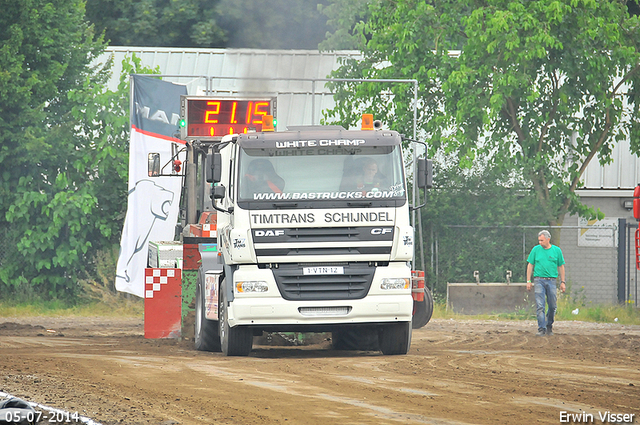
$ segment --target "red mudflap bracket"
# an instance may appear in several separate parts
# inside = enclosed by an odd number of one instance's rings
[[[412,271],[412,296],[414,300],[420,302],[424,301],[424,290],[425,286],[424,271]]]

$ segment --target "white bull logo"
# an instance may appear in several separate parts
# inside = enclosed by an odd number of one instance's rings
[[[131,269],[134,258],[138,255],[144,255],[144,265],[146,265],[147,255],[146,249],[149,237],[157,221],[166,221],[169,215],[171,206],[174,198],[174,193],[158,185],[150,180],[139,180],[129,194],[129,205],[135,205],[135,214],[127,215],[127,221],[132,220],[132,223],[125,227],[125,232],[129,233],[127,238],[127,243],[123,244],[118,260],[116,280],[121,279],[128,283],[132,277]]]

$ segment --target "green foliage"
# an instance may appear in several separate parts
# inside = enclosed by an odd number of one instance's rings
[[[87,317],[142,318],[144,310],[144,300],[137,297],[121,295],[117,301],[109,303],[93,301],[60,299],[44,300],[39,297],[34,298],[29,301],[24,301],[14,295],[8,298],[3,298],[0,302],[0,317],[32,317],[37,316],[54,317],[58,318],[63,317]]]
[[[321,50],[350,50],[357,49],[366,42],[363,30],[367,18],[368,6],[371,0],[333,0],[327,5],[318,5],[319,10],[328,17],[327,27],[334,31],[327,33],[327,38],[318,45]]]
[[[518,320],[536,320],[535,308],[527,309],[522,309],[508,313],[485,314],[473,315],[466,315],[454,312],[452,309],[447,309],[446,300],[444,300],[434,303],[433,319],[445,319],[461,321],[468,320],[503,320],[507,321]]]
[[[201,47],[220,47],[225,39],[225,35],[216,22],[217,13],[216,8],[217,0],[210,1],[194,0],[174,0],[170,1],[160,0],[87,0],[87,19],[96,25],[97,31],[104,31],[106,38],[110,45],[134,46]]]
[[[87,18],[94,23],[99,31],[103,31],[110,45],[131,46],[198,47],[232,47],[282,49],[315,49],[324,37],[326,30],[326,18],[318,10],[318,3],[325,3],[325,0],[272,0],[268,2],[257,2],[250,0],[169,0],[87,0]]]
[[[91,65],[104,48],[103,40],[94,38],[92,30],[84,20],[84,3],[80,1],[59,1],[29,0],[9,2],[7,12],[0,17],[0,79],[0,162],[4,171],[0,174],[0,228],[3,238],[1,244],[0,291],[5,295],[10,292],[37,295],[44,298],[72,296],[78,292],[77,277],[97,251],[118,239],[126,204],[128,160],[128,79],[124,76],[117,92],[104,90],[110,63],[98,68]],[[125,73],[137,66],[125,63]]]
[[[432,154],[442,152],[455,154],[458,166],[465,168],[485,157],[487,166],[501,170],[518,170],[520,175],[535,192],[549,224],[560,224],[567,211],[593,217],[597,214],[580,203],[575,193],[586,165],[597,156],[601,163],[610,163],[612,147],[621,139],[630,138],[634,152],[640,152],[640,50],[640,23],[637,16],[630,16],[624,1],[537,0],[525,2],[504,0],[448,0],[433,2],[413,0],[378,0],[369,2],[364,26],[351,23],[354,30],[360,28],[364,61],[348,61],[334,76],[352,78],[410,78],[419,81],[418,126],[428,138]],[[394,129],[411,135],[414,92],[408,86],[376,83],[336,83],[338,107],[326,114],[325,120],[353,126],[362,111],[370,112]]]
[[[106,246],[94,254],[83,271],[83,277],[79,279],[79,284],[82,290],[80,298],[83,302],[96,302],[107,305],[118,305],[123,301],[132,298],[129,294],[117,291],[115,287],[116,269],[119,252],[119,244],[115,244],[111,246]]]
[[[584,287],[577,287],[569,282],[565,293],[559,295],[558,302],[558,309],[556,315],[556,320],[597,322],[627,324],[640,324],[640,311],[631,302],[627,305],[613,305],[595,304],[591,302],[587,302],[584,293]]]
[[[569,321],[578,321],[604,323],[617,323],[621,325],[640,325],[640,310],[631,305],[625,306],[609,304],[591,304],[587,305],[577,300],[570,293],[560,294],[558,300],[558,308],[555,318],[556,322]],[[468,320],[515,320],[536,321],[535,307],[528,309],[523,309],[510,313],[471,315],[458,314],[447,308],[446,300],[442,300],[434,303],[433,319]]]
[[[36,285],[44,284],[48,274],[52,274],[48,289],[52,292],[64,292],[66,280],[64,269],[78,264],[80,258],[88,252],[94,233],[102,231],[88,223],[87,215],[91,213],[95,197],[90,188],[90,172],[79,170],[76,164],[86,152],[82,148],[82,137],[78,137],[76,129],[79,124],[73,117],[73,108],[79,106],[70,98],[104,82],[104,72],[91,70],[88,65],[103,49],[102,41],[93,37],[92,29],[84,21],[84,4],[80,1],[49,1],[29,0],[9,2],[0,20],[0,60],[2,64],[0,102],[0,161],[3,171],[0,182],[0,225],[18,241],[0,271],[0,281],[6,285],[17,285],[29,281]]]
[[[544,225],[545,216],[532,189],[528,189],[513,171],[503,171],[481,165],[461,172],[454,162],[443,158],[435,168],[434,187],[427,192],[427,205],[421,211],[425,234],[431,242],[426,248],[426,258],[434,257],[437,264],[437,270],[427,268],[428,280],[435,294],[446,294],[446,282],[475,282],[474,271],[479,271],[481,282],[505,282],[508,269],[512,272],[512,281],[525,281],[526,256],[531,248],[537,244],[537,229],[524,229],[523,225]]]

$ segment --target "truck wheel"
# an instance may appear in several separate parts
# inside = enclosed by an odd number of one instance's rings
[[[379,333],[379,339],[380,349],[384,355],[391,355],[406,354],[409,350],[410,344],[411,342],[412,328],[411,322],[401,322],[385,325],[383,325]]]
[[[240,326],[230,327],[228,323],[227,310],[227,305],[224,293],[224,285],[221,285],[219,296],[219,324],[220,342],[223,353],[227,356],[248,356],[252,349],[253,333],[251,328]]]
[[[206,306],[205,302],[204,291],[200,283],[199,285],[198,283],[196,291],[195,332],[195,349],[201,351],[221,352],[221,348],[217,321],[206,319]]]
[[[413,329],[418,329],[424,327],[430,320],[432,316],[434,307],[432,294],[429,289],[425,287],[424,290],[424,299],[422,302],[414,301],[414,312],[413,316],[412,325]]]

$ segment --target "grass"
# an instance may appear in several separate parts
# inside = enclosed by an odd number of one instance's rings
[[[111,298],[108,302],[93,300],[87,301],[73,305],[60,300],[32,300],[28,302],[17,302],[9,300],[0,300],[0,317],[66,316],[89,317],[143,317],[144,307],[144,300],[133,296],[130,298],[122,295],[116,299]],[[593,305],[589,306],[567,295],[561,295],[558,301],[558,310],[556,314],[556,320],[563,321],[578,321],[640,325],[640,310],[632,305],[625,306],[619,305]],[[447,309],[444,301],[437,301],[434,306],[433,318],[442,319],[467,320],[536,320],[534,309],[522,310],[511,313],[472,315],[459,314]]]
[[[535,311],[530,312],[528,311],[522,310],[511,313],[482,314],[472,315],[460,314],[446,308],[446,302],[436,302],[434,306],[433,318],[442,319],[467,320],[535,320]]]
[[[115,262],[117,258],[117,246],[110,250],[105,250],[95,259],[96,269],[95,276],[87,277],[79,282],[82,289],[83,299],[73,303],[57,300],[45,301],[32,289],[24,293],[16,293],[16,297],[0,300],[0,317],[67,316],[90,317],[143,317],[144,307],[144,300],[133,296],[126,295],[115,290]],[[556,319],[560,321],[579,321],[613,323],[640,325],[640,310],[633,305],[596,305],[586,301],[583,287],[573,291],[570,286],[566,293],[559,295]],[[463,320],[473,319],[480,320],[536,320],[534,308],[508,313],[476,315],[462,315],[446,309],[446,300],[436,295],[433,318]]]
[[[0,317],[32,317],[37,316],[62,317],[143,317],[144,303],[142,299],[132,297],[132,299],[121,299],[114,302],[107,303],[98,301],[89,301],[71,306],[68,302],[57,300],[52,300],[48,301],[40,300],[19,303],[5,300],[0,301]]]
[[[627,324],[640,325],[640,310],[631,304],[626,305],[609,304],[611,305],[586,305],[585,303],[577,301],[568,296],[564,296],[559,299],[558,303],[557,320],[572,320],[592,322],[616,323]]]
[[[605,323],[616,323],[628,325],[640,325],[640,310],[631,304],[627,305],[619,305],[615,304],[607,305],[588,305],[581,299],[566,294],[560,296],[558,300],[558,309],[556,315],[556,320],[561,321],[579,321]],[[468,320],[472,319],[479,320],[536,320],[535,309],[521,310],[511,313],[486,314],[478,315],[465,315],[459,314],[447,309],[444,301],[435,302],[434,308],[433,317],[440,319]]]
[[[61,317],[143,317],[144,307],[144,300],[140,298],[119,292],[115,289],[115,272],[119,249],[119,245],[113,245],[98,252],[90,262],[90,267],[81,273],[82,277],[78,282],[79,288],[77,297],[73,300],[66,300],[60,299],[46,300],[38,293],[36,288],[25,285],[17,288],[10,294],[2,294],[6,297],[0,301],[0,317],[31,317],[36,316]]]

